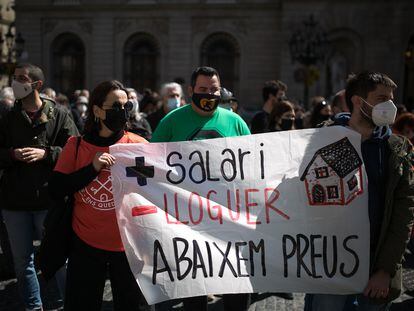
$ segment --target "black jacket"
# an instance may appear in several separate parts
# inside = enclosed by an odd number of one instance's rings
[[[263,110],[254,115],[253,119],[251,121],[251,133],[253,134],[264,133],[269,132],[269,121],[270,114]]]
[[[0,120],[0,169],[4,170],[0,186],[0,204],[3,209],[12,210],[41,210],[48,209],[51,203],[47,189],[47,182],[62,148],[70,136],[77,136],[78,132],[75,125],[67,112],[58,106],[51,100],[42,97],[43,105],[40,117],[33,122],[22,108],[21,101],[16,101],[14,108]],[[47,155],[45,159],[34,163],[28,164],[20,161],[14,160],[12,153],[15,148],[32,147],[46,149]]]

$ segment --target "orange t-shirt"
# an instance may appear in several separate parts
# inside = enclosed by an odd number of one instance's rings
[[[72,224],[73,229],[77,236],[86,243],[96,248],[112,251],[124,251],[116,218],[112,189],[111,174],[109,169],[102,169],[97,177],[84,188],[75,193],[74,197],[75,199]],[[82,139],[79,146],[76,161],[74,156],[76,147],[77,137],[70,137],[67,142],[60,155],[54,170],[66,174],[72,173],[90,164],[97,152],[109,152],[109,147],[96,146],[87,142]],[[125,132],[124,136],[116,143],[136,143],[147,142],[144,138],[129,132]]]

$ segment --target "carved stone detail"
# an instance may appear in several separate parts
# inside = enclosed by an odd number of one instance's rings
[[[89,34],[93,33],[92,32],[93,26],[91,22],[86,20],[84,21],[79,21],[78,24],[81,30]]]
[[[43,32],[44,34],[52,32],[55,29],[59,22],[58,20],[50,19],[46,19],[48,20],[44,20],[43,25]]]
[[[153,24],[154,26],[160,34],[167,34],[169,31],[169,20],[167,19],[162,18],[162,19],[153,20]]]
[[[248,33],[248,28],[249,30],[248,24],[245,19],[238,19],[236,20],[235,20],[231,23],[233,24],[235,28],[238,33],[241,33],[245,35]]]
[[[220,29],[227,29],[239,33],[246,35],[249,29],[248,24],[245,18],[235,18],[221,17],[217,18],[213,21],[212,19],[208,18],[199,17],[195,17],[192,21],[192,25],[193,33],[204,33],[209,30],[213,30],[217,28],[217,25],[220,25]],[[224,30],[219,30],[222,31]]]
[[[195,17],[192,22],[192,28],[194,33],[202,33],[206,32],[207,29],[210,28],[211,23],[212,23],[211,19],[196,17]]]
[[[169,31],[169,23],[168,18],[137,18],[135,22],[136,28],[145,30],[148,29],[154,30],[154,32],[158,34],[163,35],[167,34]]]
[[[114,27],[115,33],[119,33],[124,32],[130,27],[132,26],[132,20],[130,19],[116,19],[115,21],[115,25]]]

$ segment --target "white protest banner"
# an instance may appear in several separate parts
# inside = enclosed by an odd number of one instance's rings
[[[369,233],[367,181],[360,151],[360,135],[343,127],[326,128],[263,134],[239,137],[183,142],[144,144],[122,144],[111,146],[110,151],[116,158],[116,163],[111,169],[116,212],[121,235],[131,268],[149,304],[175,298],[222,293],[267,292],[299,292],[349,294],[363,291],[368,279],[369,253]]]

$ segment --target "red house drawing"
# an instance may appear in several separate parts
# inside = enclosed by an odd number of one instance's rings
[[[357,196],[363,192],[362,173],[361,165],[362,161],[357,152],[346,136],[345,138],[322,148],[317,151],[301,176],[300,180],[304,181],[307,193],[309,204],[313,206],[322,205],[347,205]]]

